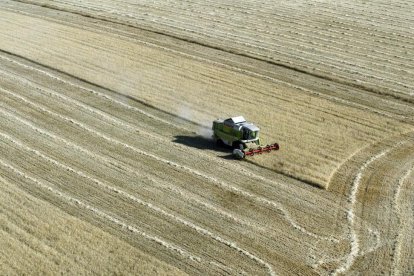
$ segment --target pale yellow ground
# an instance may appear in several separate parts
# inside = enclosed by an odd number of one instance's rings
[[[414,242],[410,231],[413,227],[413,107],[409,92],[411,38],[402,35],[397,23],[408,20],[404,11],[386,27],[381,20],[388,15],[384,2],[376,8],[383,16],[373,18],[379,25],[373,37],[390,35],[375,51],[361,48],[361,39],[373,26],[365,27],[359,3],[352,14],[360,27],[347,30],[359,38],[345,42],[353,47],[341,50],[343,40],[336,38],[330,55],[320,55],[327,49],[316,43],[316,53],[294,52],[303,45],[286,52],[290,44],[285,33],[279,66],[268,62],[278,57],[267,48],[259,48],[256,39],[246,37],[241,24],[234,31],[234,50],[222,35],[222,23],[207,36],[190,32],[208,18],[205,14],[187,30],[178,31],[165,23],[164,7],[145,5],[156,19],[151,26],[184,38],[192,33],[197,43],[139,29],[138,6],[130,7],[129,18],[123,5],[116,14],[111,5],[119,5],[119,1],[102,1],[93,8],[87,0],[74,6],[74,1],[41,1],[49,8],[5,0],[0,6],[0,244],[0,270],[10,274],[198,274],[301,275],[362,273],[408,275],[414,272],[412,265]],[[217,149],[209,138],[212,119],[242,114],[261,128],[263,143],[279,142],[280,151],[239,162],[230,157],[231,149]],[[348,24],[347,17],[340,15],[336,27]],[[257,50],[253,58],[235,54]],[[394,41],[394,35],[400,36],[405,52]],[[302,68],[303,72],[283,67],[285,63]],[[218,45],[226,49],[213,49],[196,43]],[[395,77],[402,60],[408,61],[401,68],[401,78]],[[270,33],[266,39],[267,47],[276,39]],[[309,14],[318,15],[321,11],[312,9]],[[385,60],[390,67],[382,72]],[[243,39],[251,39],[251,44],[243,44]],[[391,13],[402,10],[398,5]],[[355,62],[343,60],[346,55]],[[334,27],[330,35],[338,35]],[[184,5],[197,2],[185,0]]]

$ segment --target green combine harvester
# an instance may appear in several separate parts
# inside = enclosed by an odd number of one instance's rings
[[[224,120],[220,119],[213,121],[213,138],[217,145],[222,146],[226,145],[233,147],[233,155],[237,158],[242,159],[248,156],[252,156],[255,154],[259,154],[279,149],[279,145],[276,143],[264,146],[261,146],[259,135],[260,129],[253,124],[248,122],[241,115]]]

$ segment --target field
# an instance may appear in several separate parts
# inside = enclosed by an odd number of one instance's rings
[[[188,1],[70,0],[6,1],[0,2],[0,232],[0,271],[4,274],[64,274],[213,275],[237,274],[260,275],[301,275],[380,274],[409,275],[414,273],[414,130],[414,30],[413,3],[405,1],[285,1]],[[214,119],[242,115],[260,127],[263,142],[279,142],[280,151],[239,161],[232,158],[230,149],[217,148],[211,139],[211,124]]]

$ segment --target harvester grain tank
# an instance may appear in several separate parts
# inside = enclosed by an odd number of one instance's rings
[[[236,117],[232,117],[224,120],[220,119],[213,121],[213,140],[219,145],[225,145],[233,147],[233,155],[236,157],[241,159],[250,156],[279,149],[279,145],[276,143],[264,146],[261,145],[259,135],[260,129],[252,123],[248,122],[241,115]]]

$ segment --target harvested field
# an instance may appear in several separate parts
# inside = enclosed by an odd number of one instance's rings
[[[243,1],[222,4],[218,1],[103,1],[7,1],[0,3],[0,189],[3,252],[0,258],[0,270],[8,274],[36,273],[159,274],[241,274],[258,275],[370,273],[404,275],[414,273],[413,207],[414,159],[413,30],[410,9],[414,3],[369,1],[337,4],[297,1],[291,4]],[[275,153],[257,156],[239,162],[231,158],[231,150],[216,148],[211,139],[211,120],[240,114],[260,126],[263,141],[280,143],[281,150]]]

